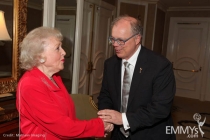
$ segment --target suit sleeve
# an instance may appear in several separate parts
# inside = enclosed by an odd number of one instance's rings
[[[103,78],[101,90],[98,98],[99,102],[98,103],[98,108],[99,110],[108,109],[113,109],[113,103],[110,95],[110,91],[107,89],[109,89],[108,86],[108,70],[107,72],[108,61],[106,60],[104,64],[104,67]]]
[[[175,84],[175,80],[171,63],[169,61],[165,61],[165,62],[160,65],[159,64],[160,68],[157,70],[157,74],[154,77],[152,83],[152,97],[151,102],[148,103],[145,107],[141,107],[136,110],[136,112],[130,113],[126,113],[127,118],[130,126],[131,131],[133,132],[140,128],[144,128],[149,127],[157,123],[162,121],[168,117],[169,116],[175,93],[175,88],[176,90]]]
[[[22,114],[29,119],[43,130],[62,139],[78,138],[87,137],[103,137],[104,135],[104,126],[102,120],[98,118],[89,120],[88,121],[84,120],[73,119],[65,114],[62,110],[50,97],[48,88],[37,80],[38,81],[34,81],[31,83],[30,81],[26,80],[27,81],[22,81],[23,83],[21,87],[18,88],[20,88],[19,99],[19,110],[21,114]]]

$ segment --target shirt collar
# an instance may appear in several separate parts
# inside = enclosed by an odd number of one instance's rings
[[[122,59],[122,63],[124,63],[126,61],[130,64],[135,67],[135,66],[137,59],[139,53],[141,49],[141,43],[138,48],[134,54],[127,60],[126,59]]]

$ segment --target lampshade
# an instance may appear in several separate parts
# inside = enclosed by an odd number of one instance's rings
[[[4,12],[0,10],[0,40],[8,41],[11,40],[11,39],[8,33],[5,22],[4,13]]]

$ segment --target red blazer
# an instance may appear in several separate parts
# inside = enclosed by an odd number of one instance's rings
[[[39,139],[48,140],[71,139],[81,138],[86,137],[104,137],[104,126],[102,120],[98,118],[93,119],[89,120],[78,120],[76,117],[74,104],[67,91],[59,75],[54,75],[53,77],[58,86],[58,87],[53,84],[48,77],[43,74],[38,68],[33,68],[32,70],[28,71],[23,75],[18,84],[17,93],[17,98],[16,102],[17,108],[20,114],[20,119],[21,139],[30,139],[34,140]]]

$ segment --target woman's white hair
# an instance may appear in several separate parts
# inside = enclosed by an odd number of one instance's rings
[[[54,37],[61,41],[63,40],[63,37],[61,33],[58,29],[47,27],[38,27],[28,33],[26,37],[23,40],[20,45],[20,66],[22,69],[29,70],[36,66],[37,66],[40,64],[41,54],[44,50],[44,49],[48,44],[48,39],[52,37]]]

